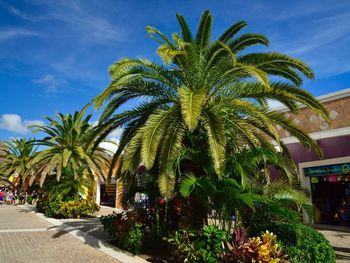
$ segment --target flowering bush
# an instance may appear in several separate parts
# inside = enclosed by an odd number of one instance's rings
[[[37,206],[38,211],[44,213],[46,216],[56,218],[77,218],[83,216],[89,216],[93,214],[99,210],[99,206],[92,200],[77,200],[63,201],[61,195],[49,195],[44,197],[38,201]]]
[[[142,244],[143,238],[143,224],[140,222],[142,221],[137,211],[124,211],[120,213],[115,213],[105,216],[101,216],[100,220],[104,227],[104,230],[112,234],[115,239],[118,246],[122,248],[135,254],[139,253]]]
[[[274,263],[285,263],[289,262],[288,255],[284,254],[283,250],[280,244],[277,243],[277,238],[274,234],[267,231],[258,237],[247,238],[247,234],[245,229],[241,228],[235,230],[234,239],[231,243],[227,243],[228,251],[221,257],[223,262],[231,262],[248,263],[252,262],[263,263],[267,262]]]
[[[256,233],[260,233],[264,229],[268,228],[279,236],[279,240],[283,245],[284,249],[289,256],[292,263],[321,263],[325,262],[334,263],[336,262],[336,258],[334,250],[328,240],[318,231],[306,225],[298,223],[274,222],[270,222],[267,224],[254,225],[251,232]]]

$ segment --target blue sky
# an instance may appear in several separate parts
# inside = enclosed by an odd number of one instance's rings
[[[107,86],[109,82],[108,67],[117,60],[124,57],[145,57],[157,60],[155,50],[157,46],[153,40],[147,38],[145,27],[151,25],[168,34],[178,30],[175,17],[176,11],[186,16],[192,28],[196,28],[200,14],[208,8],[214,14],[214,38],[233,22],[244,20],[248,22],[247,32],[258,32],[267,36],[272,44],[268,50],[282,52],[304,60],[313,68],[316,74],[316,80],[306,82],[304,87],[315,95],[319,95],[350,87],[350,0],[326,1],[279,1],[267,0],[255,1],[223,1],[184,0],[160,1],[74,0],[61,1],[33,0],[0,0],[0,139],[24,136],[33,137],[27,126],[34,123],[41,123],[43,116],[52,115],[57,112],[69,113],[79,109]],[[118,137],[118,131],[111,136]],[[93,118],[98,119],[98,111]]]

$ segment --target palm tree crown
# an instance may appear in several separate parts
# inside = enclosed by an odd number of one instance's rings
[[[60,113],[55,116],[57,118],[45,117],[51,123],[47,126],[33,126],[36,130],[44,133],[48,136],[40,140],[36,140],[34,144],[46,147],[36,155],[30,162],[28,166],[33,173],[31,179],[31,183],[38,176],[40,176],[40,185],[43,184],[47,175],[56,175],[57,180],[60,180],[61,174],[65,175],[65,171],[68,169],[72,170],[76,180],[80,173],[92,179],[98,177],[104,177],[109,168],[110,160],[110,153],[105,149],[99,146],[92,149],[97,137],[96,128],[89,123],[91,114],[84,117],[85,112],[89,104],[80,111],[75,112],[74,115],[68,114],[64,115]],[[82,173],[80,172],[82,168]]]
[[[22,185],[22,181],[26,178],[27,166],[32,159],[35,155],[37,149],[34,144],[34,139],[15,139],[8,141],[3,142],[0,151],[1,151],[0,158],[2,159],[0,165],[0,173],[3,177],[8,178],[14,175],[16,175],[20,178],[19,187],[23,186]]]
[[[95,107],[99,108],[106,100],[108,102],[99,121],[106,127],[102,137],[118,126],[124,126],[119,149],[114,157],[116,161],[124,150],[122,172],[133,173],[141,162],[149,169],[157,161],[159,166],[161,190],[164,194],[172,190],[163,188],[165,181],[174,180],[172,165],[181,150],[186,144],[184,139],[186,134],[204,131],[205,139],[216,174],[220,177],[225,161],[225,154],[229,143],[238,149],[244,146],[258,147],[267,141],[275,141],[284,149],[275,126],[279,125],[301,141],[306,147],[321,151],[311,138],[279,112],[270,109],[267,105],[267,99],[277,100],[286,106],[293,113],[298,113],[298,102],[305,105],[327,119],[327,111],[313,96],[301,88],[304,77],[313,79],[314,75],[311,69],[301,61],[283,54],[272,52],[260,52],[248,53],[247,48],[256,45],[268,46],[269,42],[267,38],[259,34],[238,34],[247,24],[242,21],[233,24],[215,40],[211,41],[212,23],[212,15],[206,10],[201,17],[197,31],[194,35],[183,16],[177,15],[181,33],[174,33],[170,39],[154,27],[146,27],[150,37],[159,43],[158,54],[165,64],[160,65],[145,59],[123,59],[110,66],[111,83],[95,100]],[[140,103],[134,108],[119,114],[115,113],[122,105],[134,99],[141,99]]]

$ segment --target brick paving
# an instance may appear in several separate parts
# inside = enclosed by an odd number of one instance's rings
[[[64,231],[58,229],[53,225],[37,216],[28,210],[21,208],[2,205],[0,208],[0,261],[10,263],[52,263],[56,262],[65,263],[90,263],[94,262],[115,263],[120,262],[113,258],[97,250],[74,237]]]

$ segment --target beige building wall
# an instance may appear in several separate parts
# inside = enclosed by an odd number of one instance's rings
[[[305,107],[300,108],[298,115],[293,115],[284,108],[279,109],[283,112],[285,112],[285,116],[289,118],[295,124],[301,128],[309,134],[319,132],[347,127],[350,127],[350,88],[349,90],[341,91],[342,92],[341,96],[335,96],[336,93],[329,94],[324,96],[319,99],[325,106],[328,110],[329,114],[329,123],[316,113]],[[290,134],[277,125],[277,129],[281,138],[285,138],[290,136]]]

